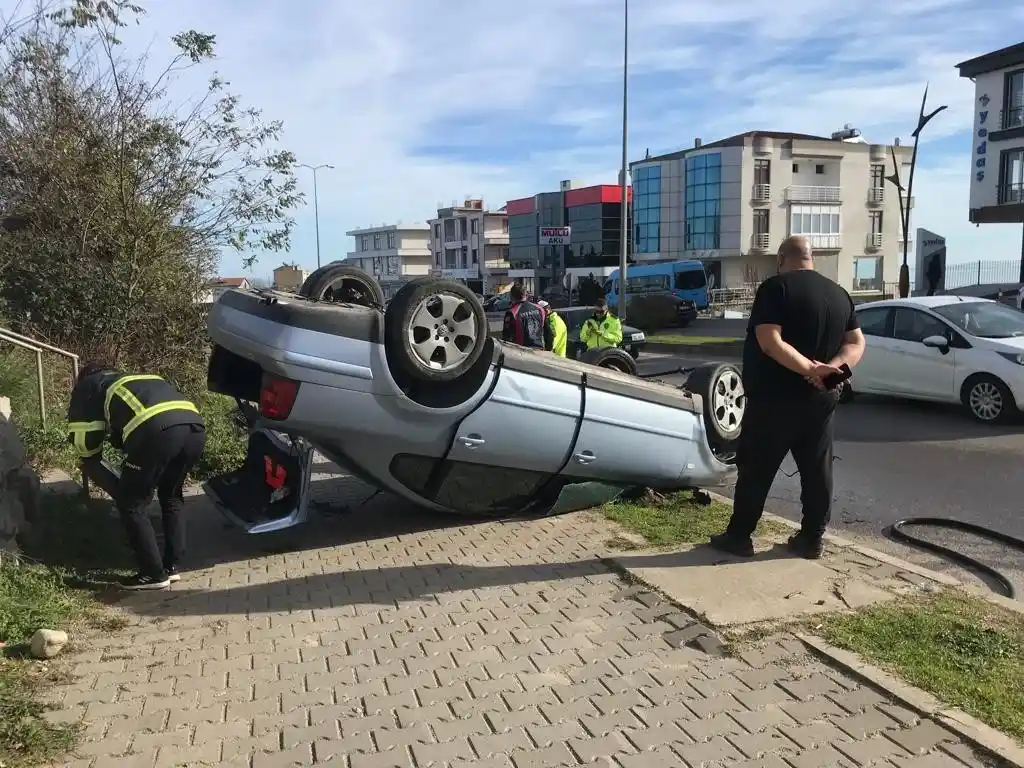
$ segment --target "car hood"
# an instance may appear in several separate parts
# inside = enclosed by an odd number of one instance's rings
[[[991,338],[973,337],[983,342],[985,347],[999,351],[1024,352],[1024,336],[1015,336],[1017,337]]]

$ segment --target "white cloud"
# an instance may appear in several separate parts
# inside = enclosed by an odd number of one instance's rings
[[[525,0],[517,4],[448,0],[376,0],[372,2],[181,0],[152,4],[140,27],[126,31],[127,45],[138,52],[151,44],[154,60],[169,53],[168,37],[190,27],[216,34],[220,70],[245,101],[286,122],[285,144],[309,164],[332,163],[337,169],[320,174],[321,239],[327,257],[334,258],[351,248],[344,230],[383,221],[428,219],[436,204],[473,192],[497,207],[511,198],[553,188],[561,178],[614,182],[618,169],[622,54],[622,0]],[[690,145],[697,135],[708,141],[755,128],[826,134],[852,122],[870,139],[886,142],[911,132],[925,81],[930,83],[930,103],[950,106],[927,130],[916,188],[916,223],[946,234],[953,259],[1016,258],[1020,249],[1020,227],[974,227],[967,222],[972,86],[953,69],[957,61],[1015,42],[1024,9],[1005,0],[794,0],[776,5],[757,0],[631,0],[631,158]],[[312,207],[301,212],[291,259],[315,265]],[[431,154],[419,148],[462,141],[463,153]],[[269,272],[278,256],[266,255],[256,274]],[[201,81],[189,75],[176,86],[182,90]],[[236,271],[238,262],[228,256],[222,271]]]

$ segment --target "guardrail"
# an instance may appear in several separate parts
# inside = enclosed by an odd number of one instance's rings
[[[71,360],[73,376],[76,381],[79,370],[79,357],[75,354],[62,349],[12,331],[5,328],[0,328],[0,342],[5,341],[34,353],[36,358],[36,372],[39,409],[41,424],[45,429],[47,420],[46,409],[46,401],[43,366],[43,353],[48,352],[62,356]]]

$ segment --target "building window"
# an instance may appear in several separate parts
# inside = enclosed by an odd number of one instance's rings
[[[686,158],[685,250],[711,250],[720,248],[720,209],[721,153],[715,153]]]
[[[753,219],[754,233],[758,235],[764,235],[769,234],[769,211],[764,209],[753,210]]]
[[[510,252],[510,248],[506,246],[501,249],[502,258],[505,262],[509,260]],[[506,222],[507,225],[507,219]]]
[[[870,230],[873,235],[881,235],[883,231],[883,211],[870,211],[869,215],[871,230]]]
[[[445,241],[448,242],[456,240],[456,221],[453,219],[444,219],[444,229]]]
[[[446,269],[457,269],[458,267],[457,261],[458,255],[458,251],[454,249],[445,249],[444,254],[444,262],[443,267]]]
[[[374,246],[374,250],[378,250],[382,249],[384,240],[382,232],[378,232],[373,235]]]
[[[1006,74],[1005,79],[1004,107],[1002,114],[1002,129],[1024,127],[1024,70],[1018,70]]]
[[[442,253],[439,251],[435,252],[435,256],[434,261],[436,267],[440,268],[442,265]]]
[[[370,239],[369,235],[362,235],[361,240],[360,251],[368,251],[370,247]]]
[[[638,167],[633,174],[633,208],[635,220],[633,226],[634,252],[639,253],[656,253],[660,252],[661,210],[661,191],[662,169],[660,165]]]
[[[768,185],[771,183],[770,178],[770,170],[771,164],[769,160],[761,159],[755,159],[754,164],[754,181],[755,185]]]
[[[1013,203],[1024,203],[1024,148],[1019,149],[1007,150],[1001,153],[999,177],[999,192],[998,199],[1000,204]]]
[[[501,220],[502,226],[502,234],[508,234],[509,230],[509,223],[507,217],[503,217]]]
[[[471,234],[478,234],[479,220],[475,218],[471,220]]]
[[[441,223],[435,223],[434,228],[434,234],[435,240],[439,242],[441,238]]]
[[[791,212],[790,234],[811,236],[820,235],[833,235],[838,236],[840,232],[840,215],[838,207],[832,206],[792,205]]]
[[[464,218],[459,218],[459,225],[460,239],[464,241],[467,237],[467,220]]]
[[[395,232],[387,232],[387,246],[390,250],[396,248],[397,237]]]
[[[882,164],[872,164],[870,167],[870,172],[871,188],[876,189],[882,188],[884,185],[884,170],[885,166]]]
[[[799,173],[799,166],[797,163],[793,163],[792,168],[792,172],[795,174]]]
[[[815,173],[818,175],[824,175],[825,171],[825,164],[816,164],[815,169]]]
[[[478,249],[473,248],[471,252],[472,264],[478,264]],[[474,224],[475,222],[477,220],[474,220]]]

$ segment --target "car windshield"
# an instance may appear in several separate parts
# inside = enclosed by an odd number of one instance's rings
[[[996,302],[976,302],[960,302],[937,307],[933,307],[933,311],[949,321],[968,334],[985,338],[1007,338],[1024,336],[1024,312]]]

